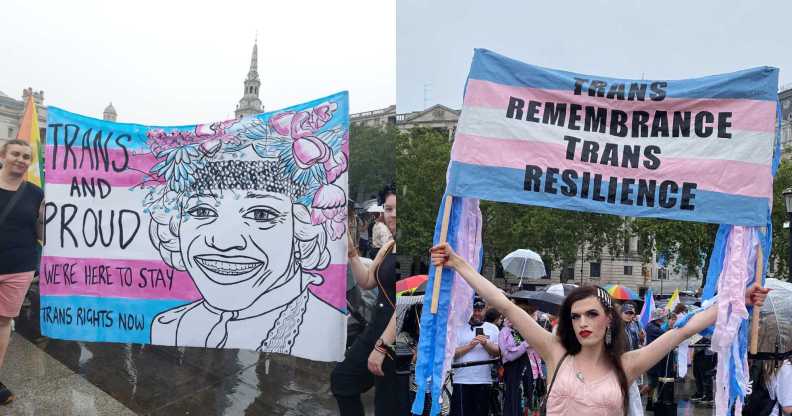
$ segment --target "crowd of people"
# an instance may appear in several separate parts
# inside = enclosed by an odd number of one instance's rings
[[[451,415],[492,415],[515,416],[531,415],[539,411],[541,402],[547,386],[547,371],[545,363],[537,352],[514,327],[511,321],[503,317],[494,307],[489,307],[479,298],[474,301],[473,312],[467,325],[456,328],[457,342],[454,361],[460,368],[454,370],[452,375],[453,387]],[[676,354],[669,353],[648,371],[645,377],[636,378],[629,386],[629,415],[643,414],[643,406],[657,414],[666,414],[666,409],[676,415],[676,404],[674,390],[678,365],[689,365],[676,363]],[[670,312],[660,308],[653,311],[652,320],[645,330],[639,324],[635,303],[625,302],[614,306],[623,322],[624,352],[636,350],[658,338],[672,327],[676,314],[683,313],[680,308]],[[714,369],[713,353],[706,348],[696,348],[697,352],[693,362],[695,368],[697,392],[690,400],[707,405],[712,405]],[[514,302],[549,333],[555,333],[558,322],[557,317],[537,310],[535,306],[521,301]]]
[[[515,415],[538,414],[561,415],[642,415],[645,407],[656,415],[677,414],[677,403],[674,387],[680,366],[689,367],[688,359],[677,364],[675,350],[682,343],[716,322],[717,308],[709,308],[690,317],[685,324],[675,328],[677,314],[685,313],[684,305],[672,311],[657,309],[652,312],[650,323],[643,329],[637,322],[635,304],[619,303],[605,290],[596,286],[579,286],[566,296],[557,316],[540,317],[532,306],[513,301],[454,252],[448,244],[441,244],[432,249],[432,263],[454,269],[483,298],[475,304],[469,323],[457,328],[457,346],[452,380],[451,415]],[[711,405],[713,394],[712,382],[714,363],[706,348],[696,348],[694,367],[698,390],[691,399]],[[762,306],[769,290],[750,286],[746,291],[746,304]],[[504,315],[501,329],[483,319],[493,309]],[[784,392],[774,392],[782,411],[786,411]],[[480,364],[471,367],[464,363]],[[496,400],[491,392],[498,392]],[[548,327],[541,322],[551,322]]]
[[[604,290],[595,286],[579,287],[567,296],[557,315],[544,312],[527,302],[511,299],[472,269],[447,246],[433,248],[433,262],[454,268],[478,293],[468,322],[454,329],[456,343],[452,368],[447,377],[441,401],[441,415],[521,416],[538,414],[561,415],[641,415],[648,409],[655,415],[676,414],[680,392],[674,390],[679,380],[679,366],[691,366],[697,390],[689,400],[712,406],[716,360],[705,336],[692,345],[692,360],[677,361],[676,346],[715,322],[715,307],[696,315],[680,328],[674,328],[678,316],[688,311],[682,304],[673,310],[655,309],[646,328],[639,325],[637,304],[616,301]],[[420,302],[415,304],[399,317],[394,293],[382,286],[395,283],[393,242],[387,243],[366,267],[350,241],[350,262],[354,278],[361,289],[374,289],[379,292],[375,317],[349,347],[345,361],[338,365],[332,375],[332,388],[342,416],[366,414],[359,395],[375,386],[375,415],[408,415],[415,395],[414,367],[419,335]],[[792,400],[785,383],[776,381],[792,375],[792,367],[786,364],[767,371],[767,385],[778,415],[788,411]],[[746,303],[760,305],[768,294],[765,289],[749,288],[746,292]],[[406,371],[399,371],[399,343],[408,345],[412,355]],[[429,414],[430,403],[427,399],[424,414]]]

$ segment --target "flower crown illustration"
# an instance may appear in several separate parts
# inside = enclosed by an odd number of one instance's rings
[[[337,240],[342,237],[346,227],[346,195],[343,189],[335,183],[348,168],[348,158],[342,147],[348,139],[348,132],[340,127],[322,130],[333,117],[337,107],[336,102],[325,102],[304,111],[286,111],[275,114],[265,121],[257,118],[238,119],[215,123],[198,125],[193,130],[167,132],[159,128],[147,131],[147,144],[158,161],[149,171],[146,182],[154,182],[158,185],[151,187],[144,202],[147,211],[155,215],[157,211],[168,212],[202,190],[212,189],[225,190],[246,190],[251,189],[283,193],[309,210],[312,224],[324,226],[331,239]]]

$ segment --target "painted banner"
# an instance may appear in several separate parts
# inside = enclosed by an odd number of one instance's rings
[[[287,354],[325,362],[343,359],[346,330],[346,239],[348,143],[348,95],[344,92],[283,110],[216,123],[174,127],[157,127],[109,122],[74,114],[55,107],[49,107],[45,153],[46,169],[46,242],[41,265],[41,326],[43,335],[61,339],[219,348],[238,348]]]
[[[755,226],[765,226],[772,201],[772,164],[775,134],[778,69],[762,67],[726,74],[686,80],[623,80],[548,69],[522,63],[483,49],[477,49],[471,66],[449,166],[448,191],[450,195],[590,212]]]

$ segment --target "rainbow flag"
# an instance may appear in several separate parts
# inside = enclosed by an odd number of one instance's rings
[[[476,49],[467,81],[449,167],[447,192],[454,196],[606,214],[759,226],[766,225],[772,201],[772,165],[778,78],[777,68],[759,67],[732,73],[685,80],[632,80],[580,74],[529,65],[484,49]]]
[[[31,145],[33,157],[32,162],[27,174],[27,180],[32,183],[43,188],[44,181],[43,158],[38,121],[38,117],[35,103],[32,94],[28,96],[23,116],[17,136],[17,139],[27,141]]]
[[[646,328],[651,320],[652,311],[656,308],[652,290],[651,288],[648,288],[645,294],[643,307],[640,314],[639,318],[639,322],[642,328]]]

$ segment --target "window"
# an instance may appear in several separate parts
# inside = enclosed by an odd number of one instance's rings
[[[590,277],[593,278],[600,278],[600,268],[601,264],[598,262],[594,262],[590,263]]]
[[[668,278],[668,274],[666,269],[664,268],[660,268],[662,269],[658,269],[658,279],[661,280],[667,280]]]
[[[566,282],[570,280],[574,279],[574,271],[573,267],[567,267],[562,270],[560,278],[561,282]]]
[[[625,265],[624,268],[624,274],[627,275],[632,275],[633,271],[633,266],[629,266]]]

